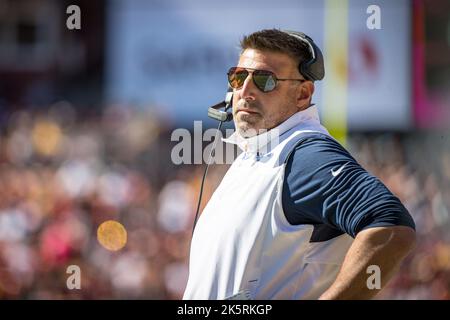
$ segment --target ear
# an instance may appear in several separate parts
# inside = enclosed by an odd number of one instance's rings
[[[311,102],[312,96],[314,92],[315,88],[314,83],[311,81],[306,81],[302,83],[297,87],[297,106],[299,111],[303,110],[309,107]]]

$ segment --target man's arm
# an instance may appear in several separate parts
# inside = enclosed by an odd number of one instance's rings
[[[377,227],[365,229],[358,233],[347,253],[342,266],[336,279],[329,289],[324,292],[319,299],[370,299],[381,291],[377,289],[369,289],[367,285],[367,279],[372,275],[367,273],[367,269],[371,264],[380,267],[381,287],[382,289],[400,266],[402,261],[415,246],[415,232],[412,228],[404,226],[393,226],[391,227]]]
[[[315,136],[306,140],[296,148],[286,164],[282,198],[284,212],[288,221],[293,225],[304,224],[323,224],[335,229],[338,237],[339,232],[346,233],[355,239],[347,252],[340,271],[334,283],[322,294],[321,299],[367,299],[376,295],[381,290],[367,288],[367,279],[373,275],[366,269],[372,265],[380,267],[381,289],[395,273],[404,257],[411,251],[415,241],[415,224],[410,214],[397,197],[393,195],[381,181],[367,172],[344,148],[330,138],[324,139]]]

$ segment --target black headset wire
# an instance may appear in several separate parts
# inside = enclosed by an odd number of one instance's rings
[[[204,183],[212,157],[215,155],[215,151],[220,132],[223,122],[224,121],[220,121],[217,130],[215,137],[215,139],[209,155],[205,170],[203,174],[203,175],[200,188],[200,192],[197,207],[193,225],[192,234],[193,235],[198,218],[199,210],[200,208],[203,191]]]

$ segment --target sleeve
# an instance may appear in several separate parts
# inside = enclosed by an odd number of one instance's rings
[[[353,237],[362,230],[374,227],[403,225],[415,229],[414,221],[406,209],[397,197],[393,195],[383,183],[360,166],[356,161],[339,143],[328,137],[313,137],[306,139],[296,147],[287,159],[283,184],[282,201],[283,209],[287,219],[292,225],[303,224],[325,224],[348,234]]]

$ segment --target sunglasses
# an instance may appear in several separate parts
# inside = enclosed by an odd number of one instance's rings
[[[253,82],[257,88],[261,91],[266,93],[272,91],[276,88],[278,81],[298,81],[303,82],[308,80],[302,79],[297,79],[277,78],[275,74],[271,71],[254,69],[249,68],[235,67],[231,67],[227,73],[229,85],[234,89],[238,89],[242,87],[246,79],[250,74],[249,70],[251,70]]]

